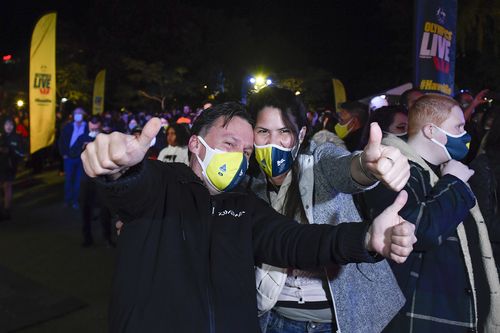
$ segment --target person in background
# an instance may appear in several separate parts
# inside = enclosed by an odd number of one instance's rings
[[[424,96],[424,94],[420,89],[416,88],[410,88],[401,94],[399,100],[399,105],[403,107],[407,110],[408,110],[412,107],[416,100],[422,96]]]
[[[175,162],[184,163],[189,166],[188,150],[187,146],[189,138],[189,131],[184,124],[173,124],[167,127],[166,135],[167,139],[167,147],[161,150],[159,154],[157,159],[163,162]]]
[[[333,112],[327,110],[323,112],[320,118],[321,129],[315,132],[311,139],[313,141],[318,145],[322,144],[326,142],[330,142],[342,148],[347,149],[344,141],[339,138],[335,133],[335,126],[338,122],[338,120]]]
[[[80,192],[80,198],[82,218],[83,223],[82,227],[83,239],[82,247],[91,247],[94,243],[94,238],[92,232],[92,222],[95,211],[98,210],[98,217],[101,223],[103,237],[109,247],[115,247],[115,243],[112,238],[111,228],[112,224],[112,214],[101,199],[96,187],[96,184],[85,173],[82,177]],[[74,145],[75,149],[85,149],[87,144],[94,141],[98,134],[102,132],[102,126],[101,119],[95,116],[90,119],[88,126],[89,132],[79,137],[76,144]]]
[[[475,112],[477,107],[483,104],[488,103],[486,97],[490,89],[484,89],[479,92],[475,97],[469,90],[463,89],[455,96],[455,100],[458,102],[464,113],[465,122],[469,122]]]
[[[397,105],[392,106],[386,106],[382,107],[371,113],[369,119],[368,123],[377,122],[385,136],[391,134],[406,140],[407,139],[408,121],[408,116],[407,111],[404,107]],[[366,136],[363,140],[364,145],[368,142],[368,139]]]
[[[485,122],[488,132],[483,141],[483,149],[480,153],[470,164],[470,168],[476,171],[469,181],[471,188],[475,194],[487,227],[498,272],[500,273],[500,153],[500,113],[495,113],[491,124],[487,119]]]
[[[60,135],[58,144],[60,153],[63,158],[65,182],[64,189],[64,201],[67,206],[75,209],[79,209],[78,201],[81,179],[83,172],[82,160],[80,159],[81,147],[75,146],[75,144],[80,136],[84,135],[88,135],[88,127],[84,119],[85,112],[83,108],[77,107],[73,112],[73,121],[66,124],[63,128]]]
[[[22,137],[15,132],[14,127],[15,124],[13,118],[7,117],[1,122],[0,135],[0,182],[3,193],[3,200],[0,212],[0,220],[11,220],[12,190],[12,185],[16,175],[18,161],[25,155],[25,148],[23,142]]]
[[[348,150],[352,152],[363,148],[361,141],[365,125],[368,118],[368,106],[358,101],[353,101],[351,102],[345,102],[341,104],[337,115],[339,120],[335,127],[335,131],[338,137],[344,141]]]

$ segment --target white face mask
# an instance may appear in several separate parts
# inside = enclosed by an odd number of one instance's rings
[[[88,137],[95,138],[97,135],[98,133],[99,135],[99,131],[90,131],[88,135],[90,136]]]
[[[83,115],[78,113],[74,115],[74,120],[77,122],[81,122],[83,119]]]

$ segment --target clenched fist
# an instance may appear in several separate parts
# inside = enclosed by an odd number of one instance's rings
[[[94,177],[104,175],[114,175],[124,170],[141,162],[150,146],[151,142],[156,136],[161,128],[161,122],[159,118],[152,118],[145,125],[140,136],[138,137],[117,132],[109,134],[98,134],[95,140],[87,145],[81,156],[86,174],[90,177]]]

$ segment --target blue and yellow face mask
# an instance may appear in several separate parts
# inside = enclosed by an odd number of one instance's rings
[[[292,149],[285,148],[281,146],[272,144],[268,144],[262,146],[254,145],[255,149],[255,156],[258,163],[261,169],[270,177],[275,177],[283,174],[287,172],[291,169],[294,158],[292,151]]]
[[[224,192],[232,190],[245,176],[248,166],[248,162],[243,153],[244,152],[227,152],[211,148],[199,135],[198,137],[199,141],[205,146],[206,150],[204,161],[197,155],[196,156],[202,168],[204,177],[208,184],[218,192]]]

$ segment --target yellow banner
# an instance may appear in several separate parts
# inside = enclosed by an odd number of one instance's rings
[[[93,109],[92,114],[95,115],[101,115],[104,109],[104,102],[105,82],[106,70],[101,70],[97,75],[95,80],[93,94]]]
[[[338,112],[339,110],[339,106],[346,101],[346,94],[344,86],[340,80],[333,78],[335,79],[332,79],[334,93],[335,105],[335,111]]]
[[[29,96],[30,134],[30,152],[33,153],[54,143],[55,135],[56,82],[56,62],[55,58],[56,46],[56,13],[51,13],[42,17],[37,23],[33,31],[30,50],[30,73]]]

